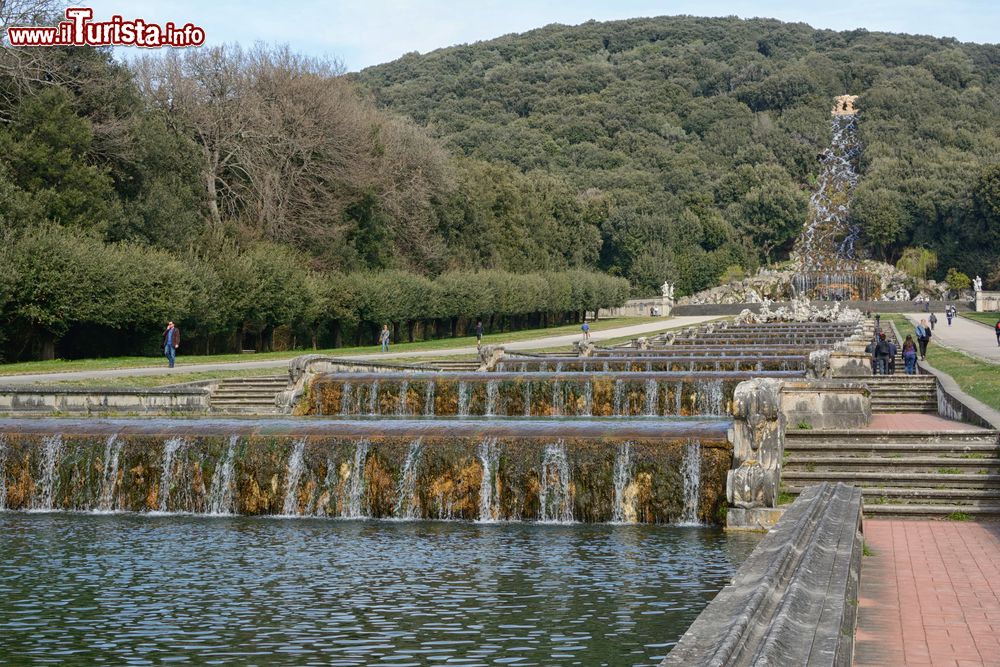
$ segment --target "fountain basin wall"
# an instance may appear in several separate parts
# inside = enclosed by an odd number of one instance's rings
[[[725,477],[731,462],[727,420],[583,421],[398,420],[360,421],[300,420],[237,421],[233,420],[150,421],[0,420],[0,509],[156,512],[373,518],[503,520],[676,523],[715,520],[724,501]]]
[[[805,355],[766,355],[722,358],[700,355],[640,356],[623,355],[619,356],[585,357],[506,358],[496,365],[495,371],[532,372],[676,372],[774,370],[806,370],[809,358]]]
[[[746,371],[742,372],[660,373],[482,373],[330,374],[319,376],[311,383],[305,406],[309,414],[329,416],[382,415],[411,416],[669,416],[726,415],[737,383],[753,377],[802,378],[806,371]]]

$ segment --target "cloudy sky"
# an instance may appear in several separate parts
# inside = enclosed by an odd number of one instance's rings
[[[1000,3],[995,0],[888,0],[831,0],[806,3],[799,0],[685,0],[656,2],[639,0],[584,0],[549,2],[542,0],[437,0],[300,1],[283,3],[259,0],[92,0],[78,5],[93,7],[96,20],[108,19],[114,14],[156,22],[195,23],[206,30],[208,44],[268,42],[287,43],[296,51],[339,59],[351,71],[391,60],[411,51],[425,52],[451,45],[487,39],[513,32],[521,32],[551,23],[578,24],[590,19],[607,20],[644,16],[677,15],[767,17],[808,23],[814,27],[843,30],[862,27],[871,30],[925,34],[978,42],[1000,42]]]

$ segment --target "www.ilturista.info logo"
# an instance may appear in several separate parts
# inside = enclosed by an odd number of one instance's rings
[[[31,26],[9,27],[7,35],[10,45],[15,47],[44,46],[131,46],[147,48],[201,46],[205,40],[205,30],[190,23],[180,26],[172,22],[162,25],[147,22],[141,19],[125,20],[117,14],[108,21],[92,22],[93,10],[89,8],[72,7],[65,10],[66,21],[62,21],[55,26]]]

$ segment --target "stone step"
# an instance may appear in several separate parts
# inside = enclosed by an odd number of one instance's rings
[[[910,413],[917,412],[931,414],[937,414],[937,405],[928,403],[926,404],[896,404],[872,405],[872,413],[888,414],[895,413]]]
[[[813,456],[806,458],[790,458],[783,463],[783,475],[793,474],[802,471],[810,472],[809,467],[818,470],[844,472],[851,471],[868,471],[878,473],[882,471],[899,473],[910,472],[938,473],[945,469],[973,473],[984,471],[994,474],[1000,474],[1000,459],[993,457],[988,458],[934,457],[929,456],[919,457],[903,457],[893,458],[881,456],[858,457],[840,456]]]
[[[276,407],[274,396],[269,398],[253,399],[213,399],[209,402],[211,407],[231,407],[235,406],[258,407]]]
[[[281,413],[276,407],[272,406],[270,408],[253,406],[214,406],[210,409],[212,413],[223,414],[258,415],[276,415]]]
[[[905,504],[870,504],[866,503],[863,508],[865,514],[888,518],[896,517],[915,518],[945,518],[953,514],[963,514],[978,518],[1000,518],[1000,503],[994,504],[983,504],[978,506],[968,505],[957,505],[943,504],[939,505]]]
[[[838,455],[859,457],[866,456],[891,458],[895,455],[910,456],[941,456],[971,454],[1000,455],[1000,449],[996,442],[983,442],[955,443],[951,442],[933,443],[832,443],[820,442],[803,444],[798,442],[790,443],[786,442],[785,451],[790,460],[806,460],[813,456]]]
[[[986,474],[964,473],[950,474],[910,472],[823,471],[804,472],[794,471],[782,471],[782,481],[790,487],[806,486],[824,481],[839,482],[860,487],[873,487],[892,486],[896,487],[965,488],[992,489],[1000,487],[1000,474]]]
[[[788,429],[785,434],[785,446],[807,446],[812,443],[837,444],[870,444],[883,443],[887,444],[940,443],[998,443],[998,433],[988,429],[903,431],[864,429],[832,429],[828,430],[806,429]]]
[[[229,378],[222,379],[220,386],[231,385],[244,385],[248,384],[255,385],[281,385],[283,386],[288,384],[288,378],[283,376],[265,376],[261,377]]]
[[[929,505],[940,504],[970,505],[995,504],[1000,504],[1000,488],[982,489],[961,488],[957,489],[945,489],[921,487],[886,487],[862,487],[863,496],[869,504],[909,504],[924,503]],[[782,491],[787,494],[797,496],[807,487],[783,487]]]

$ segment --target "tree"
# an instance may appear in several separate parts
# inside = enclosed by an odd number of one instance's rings
[[[896,264],[897,268],[905,272],[911,276],[922,280],[927,278],[928,274],[936,269],[938,262],[937,254],[925,248],[907,248],[903,252],[900,258]]]
[[[948,269],[945,280],[951,290],[958,292],[969,289],[971,286],[971,280],[969,276],[953,267]]]

